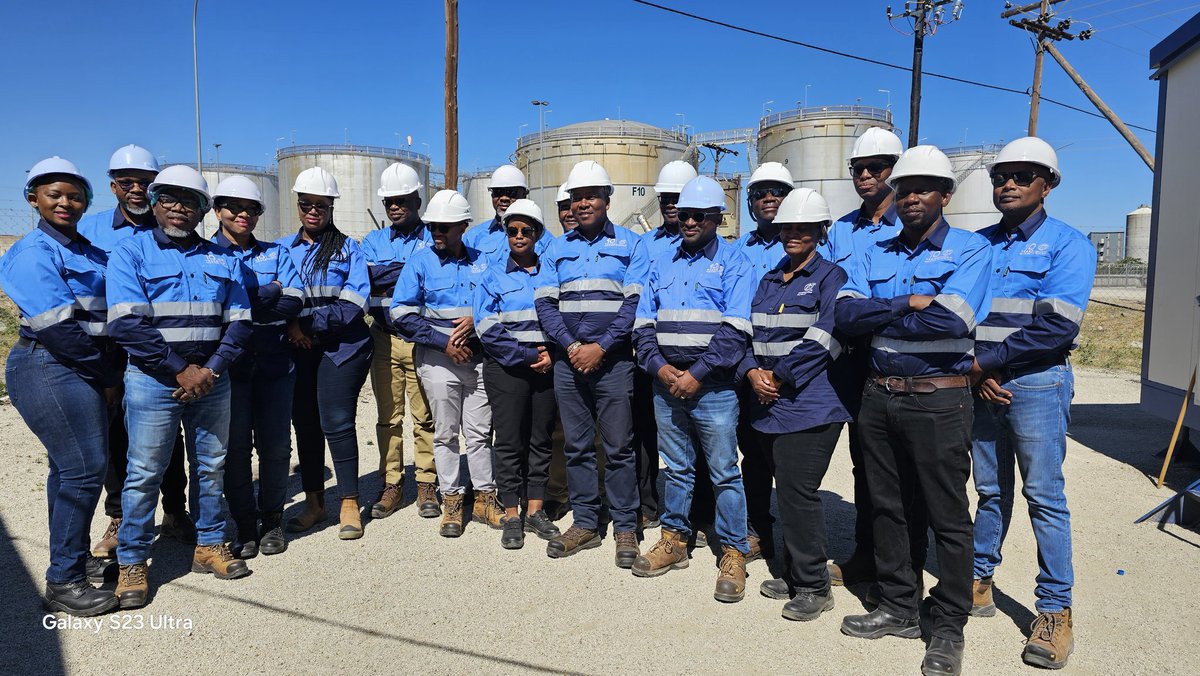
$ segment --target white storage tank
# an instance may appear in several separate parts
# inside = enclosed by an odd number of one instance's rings
[[[226,163],[224,164],[203,164],[201,173],[207,182],[211,191],[215,189],[220,181],[232,175],[242,175],[251,179],[258,187],[262,194],[265,208],[263,215],[259,218],[254,234],[259,241],[272,241],[283,236],[277,175],[272,168]],[[218,221],[215,211],[210,211],[205,217],[202,227],[206,237],[211,237],[218,229]]]
[[[294,232],[300,227],[296,204],[296,196],[292,189],[296,176],[305,169],[318,166],[331,173],[337,181],[341,197],[335,202],[334,222],[342,232],[360,241],[369,232],[387,224],[381,198],[377,194],[380,176],[386,167],[395,162],[402,162],[411,166],[417,171],[425,188],[420,191],[423,203],[428,205],[429,161],[428,156],[400,149],[374,146],[342,145],[306,145],[283,147],[277,152],[281,223],[284,233]]]
[[[818,191],[828,201],[833,217],[837,218],[859,207],[862,201],[854,190],[848,168],[848,161],[855,139],[872,126],[893,130],[891,110],[859,105],[804,107],[763,117],[758,131],[757,152],[759,164],[771,161],[783,163],[792,173],[796,187],[807,187]]]
[[[950,160],[957,178],[957,186],[950,203],[944,211],[944,216],[951,226],[972,231],[977,231],[999,222],[1001,216],[993,201],[993,190],[986,164],[992,162],[1002,147],[996,143],[943,149]]]
[[[472,216],[472,224],[490,221],[495,215],[495,211],[492,205],[490,191],[489,191],[491,176],[495,168],[480,169],[461,176],[462,192],[469,202]]]
[[[1126,215],[1125,258],[1136,259],[1144,263],[1149,263],[1149,253],[1152,215],[1152,210],[1150,206],[1144,204]]]

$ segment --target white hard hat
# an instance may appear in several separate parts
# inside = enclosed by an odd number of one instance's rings
[[[25,195],[31,195],[38,178],[53,174],[59,174],[72,176],[80,180],[85,187],[86,200],[88,207],[93,201],[93,191],[90,183],[71,161],[55,156],[38,161],[29,171],[25,187]]]
[[[125,169],[142,170],[156,173],[160,171],[158,162],[154,155],[144,148],[133,144],[129,144],[118,149],[111,155],[108,171],[110,177],[116,171]]]
[[[544,228],[544,221],[542,211],[535,202],[529,199],[522,198],[514,201],[508,208],[503,217],[503,221],[506,225],[510,219],[515,216],[524,216],[536,221],[541,228]]]
[[[301,172],[297,177],[293,186],[292,191],[299,194],[308,194],[336,198],[340,197],[336,180],[330,173],[319,167],[312,167]]]
[[[521,171],[515,166],[510,164],[500,165],[492,174],[488,189],[518,187],[528,189],[528,185],[525,177]]]
[[[993,161],[985,165],[990,174],[996,165],[1012,162],[1026,162],[1043,166],[1051,172],[1051,187],[1057,186],[1062,177],[1058,167],[1057,154],[1051,146],[1040,138],[1028,136],[1016,139],[1004,146]]]
[[[882,127],[870,127],[855,140],[849,159],[851,161],[860,158],[876,156],[889,156],[897,160],[903,153],[903,148],[900,140],[896,134]]]
[[[458,223],[464,221],[470,221],[472,217],[468,200],[455,190],[444,189],[434,194],[423,216],[423,220],[427,223]]]
[[[776,225],[786,223],[827,223],[833,220],[827,201],[814,189],[801,187],[794,190],[784,197],[778,208],[774,221]]]
[[[950,189],[952,193],[958,184],[951,161],[940,149],[931,145],[917,145],[904,152],[893,168],[892,172],[886,182],[894,189],[898,181],[904,178],[916,176],[924,176],[948,179],[951,184]]]
[[[690,164],[681,160],[677,160],[668,163],[660,170],[654,190],[658,193],[679,193],[685,184],[697,177],[697,170]]]
[[[147,190],[153,200],[159,191],[165,187],[178,187],[186,189],[201,197],[201,211],[207,211],[211,207],[212,199],[209,193],[207,182],[197,170],[187,165],[173,165],[161,171],[149,186]]]
[[[586,187],[606,187],[612,190],[613,184],[606,170],[598,163],[592,160],[586,160],[578,163],[572,168],[564,185],[565,189],[569,191]]]
[[[782,164],[778,162],[767,162],[760,165],[752,174],[746,186],[748,189],[757,183],[764,182],[776,182],[794,187],[795,182],[789,170]]]
[[[697,176],[683,185],[680,191],[680,196],[676,205],[678,209],[704,209],[719,207],[722,212],[726,211],[725,202],[725,192],[721,185],[711,177],[705,176]]]
[[[221,197],[252,200],[256,202],[262,207],[266,206],[259,187],[252,179],[242,175],[231,175],[221,180],[213,191],[212,195],[214,202]]]
[[[383,198],[407,195],[420,190],[423,186],[416,170],[405,164],[396,162],[390,165],[383,171],[381,176],[380,187],[377,191],[377,195]]]
[[[562,183],[559,188],[556,197],[556,203],[560,203],[564,201],[570,201],[570,194],[566,187],[566,183]]]

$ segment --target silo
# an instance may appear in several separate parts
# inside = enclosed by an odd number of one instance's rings
[[[265,211],[258,221],[254,234],[257,239],[263,241],[272,241],[282,236],[278,182],[277,176],[273,169],[249,165],[231,164],[203,164],[202,173],[211,190],[215,190],[221,180],[232,175],[242,175],[251,179],[259,188],[263,196]],[[210,236],[217,231],[218,223],[215,211],[211,211],[205,217],[202,227],[206,236]]]
[[[659,171],[668,161],[690,159],[686,134],[627,120],[600,120],[574,124],[520,137],[515,155],[515,163],[525,174],[531,186],[530,197],[547,213],[554,213],[556,192],[575,164],[584,160],[596,160],[607,170],[614,184],[614,191],[609,210],[609,220],[638,232],[659,226],[661,222],[656,195],[653,189]],[[557,222],[548,223],[548,230],[556,234],[562,234]]]
[[[977,231],[1000,222],[1001,215],[993,203],[993,190],[986,164],[993,161],[1002,146],[993,144],[943,149],[952,163],[957,179],[957,186],[950,203],[944,211],[944,216],[951,226],[972,231]]]
[[[373,146],[343,145],[306,145],[281,148],[277,153],[281,221],[284,233],[295,232],[299,227],[295,195],[291,189],[298,174],[306,169],[317,166],[329,171],[338,182],[340,197],[335,203],[334,221],[342,232],[360,241],[369,232],[387,223],[381,199],[377,194],[381,174],[386,167],[395,162],[402,162],[413,167],[426,187],[420,191],[423,203],[428,204],[429,162],[428,156],[401,149]]]
[[[1152,210],[1150,206],[1144,204],[1126,215],[1125,258],[1136,259],[1145,264],[1149,263],[1150,234],[1151,226]]]
[[[806,107],[774,114],[761,119],[756,149],[759,163],[774,161],[786,165],[794,177],[796,187],[807,187],[818,191],[827,200],[835,219],[859,207],[862,202],[853,187],[848,168],[848,161],[855,139],[872,126],[893,130],[891,110],[865,106],[852,105],[846,106]]]
[[[467,199],[470,205],[472,217],[472,224],[491,220],[496,214],[491,202],[491,197],[489,189],[491,176],[495,168],[483,169],[465,174],[461,177],[462,193]]]

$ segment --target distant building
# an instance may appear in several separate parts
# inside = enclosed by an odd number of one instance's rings
[[[1087,235],[1097,252],[1097,263],[1101,265],[1117,263],[1125,258],[1125,233],[1120,231],[1111,232],[1092,232]]]

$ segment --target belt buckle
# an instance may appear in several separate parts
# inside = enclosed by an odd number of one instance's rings
[[[908,379],[900,376],[886,376],[884,380],[884,389],[889,393],[907,393],[909,389],[893,389],[892,381],[898,381],[903,385],[908,385]]]

